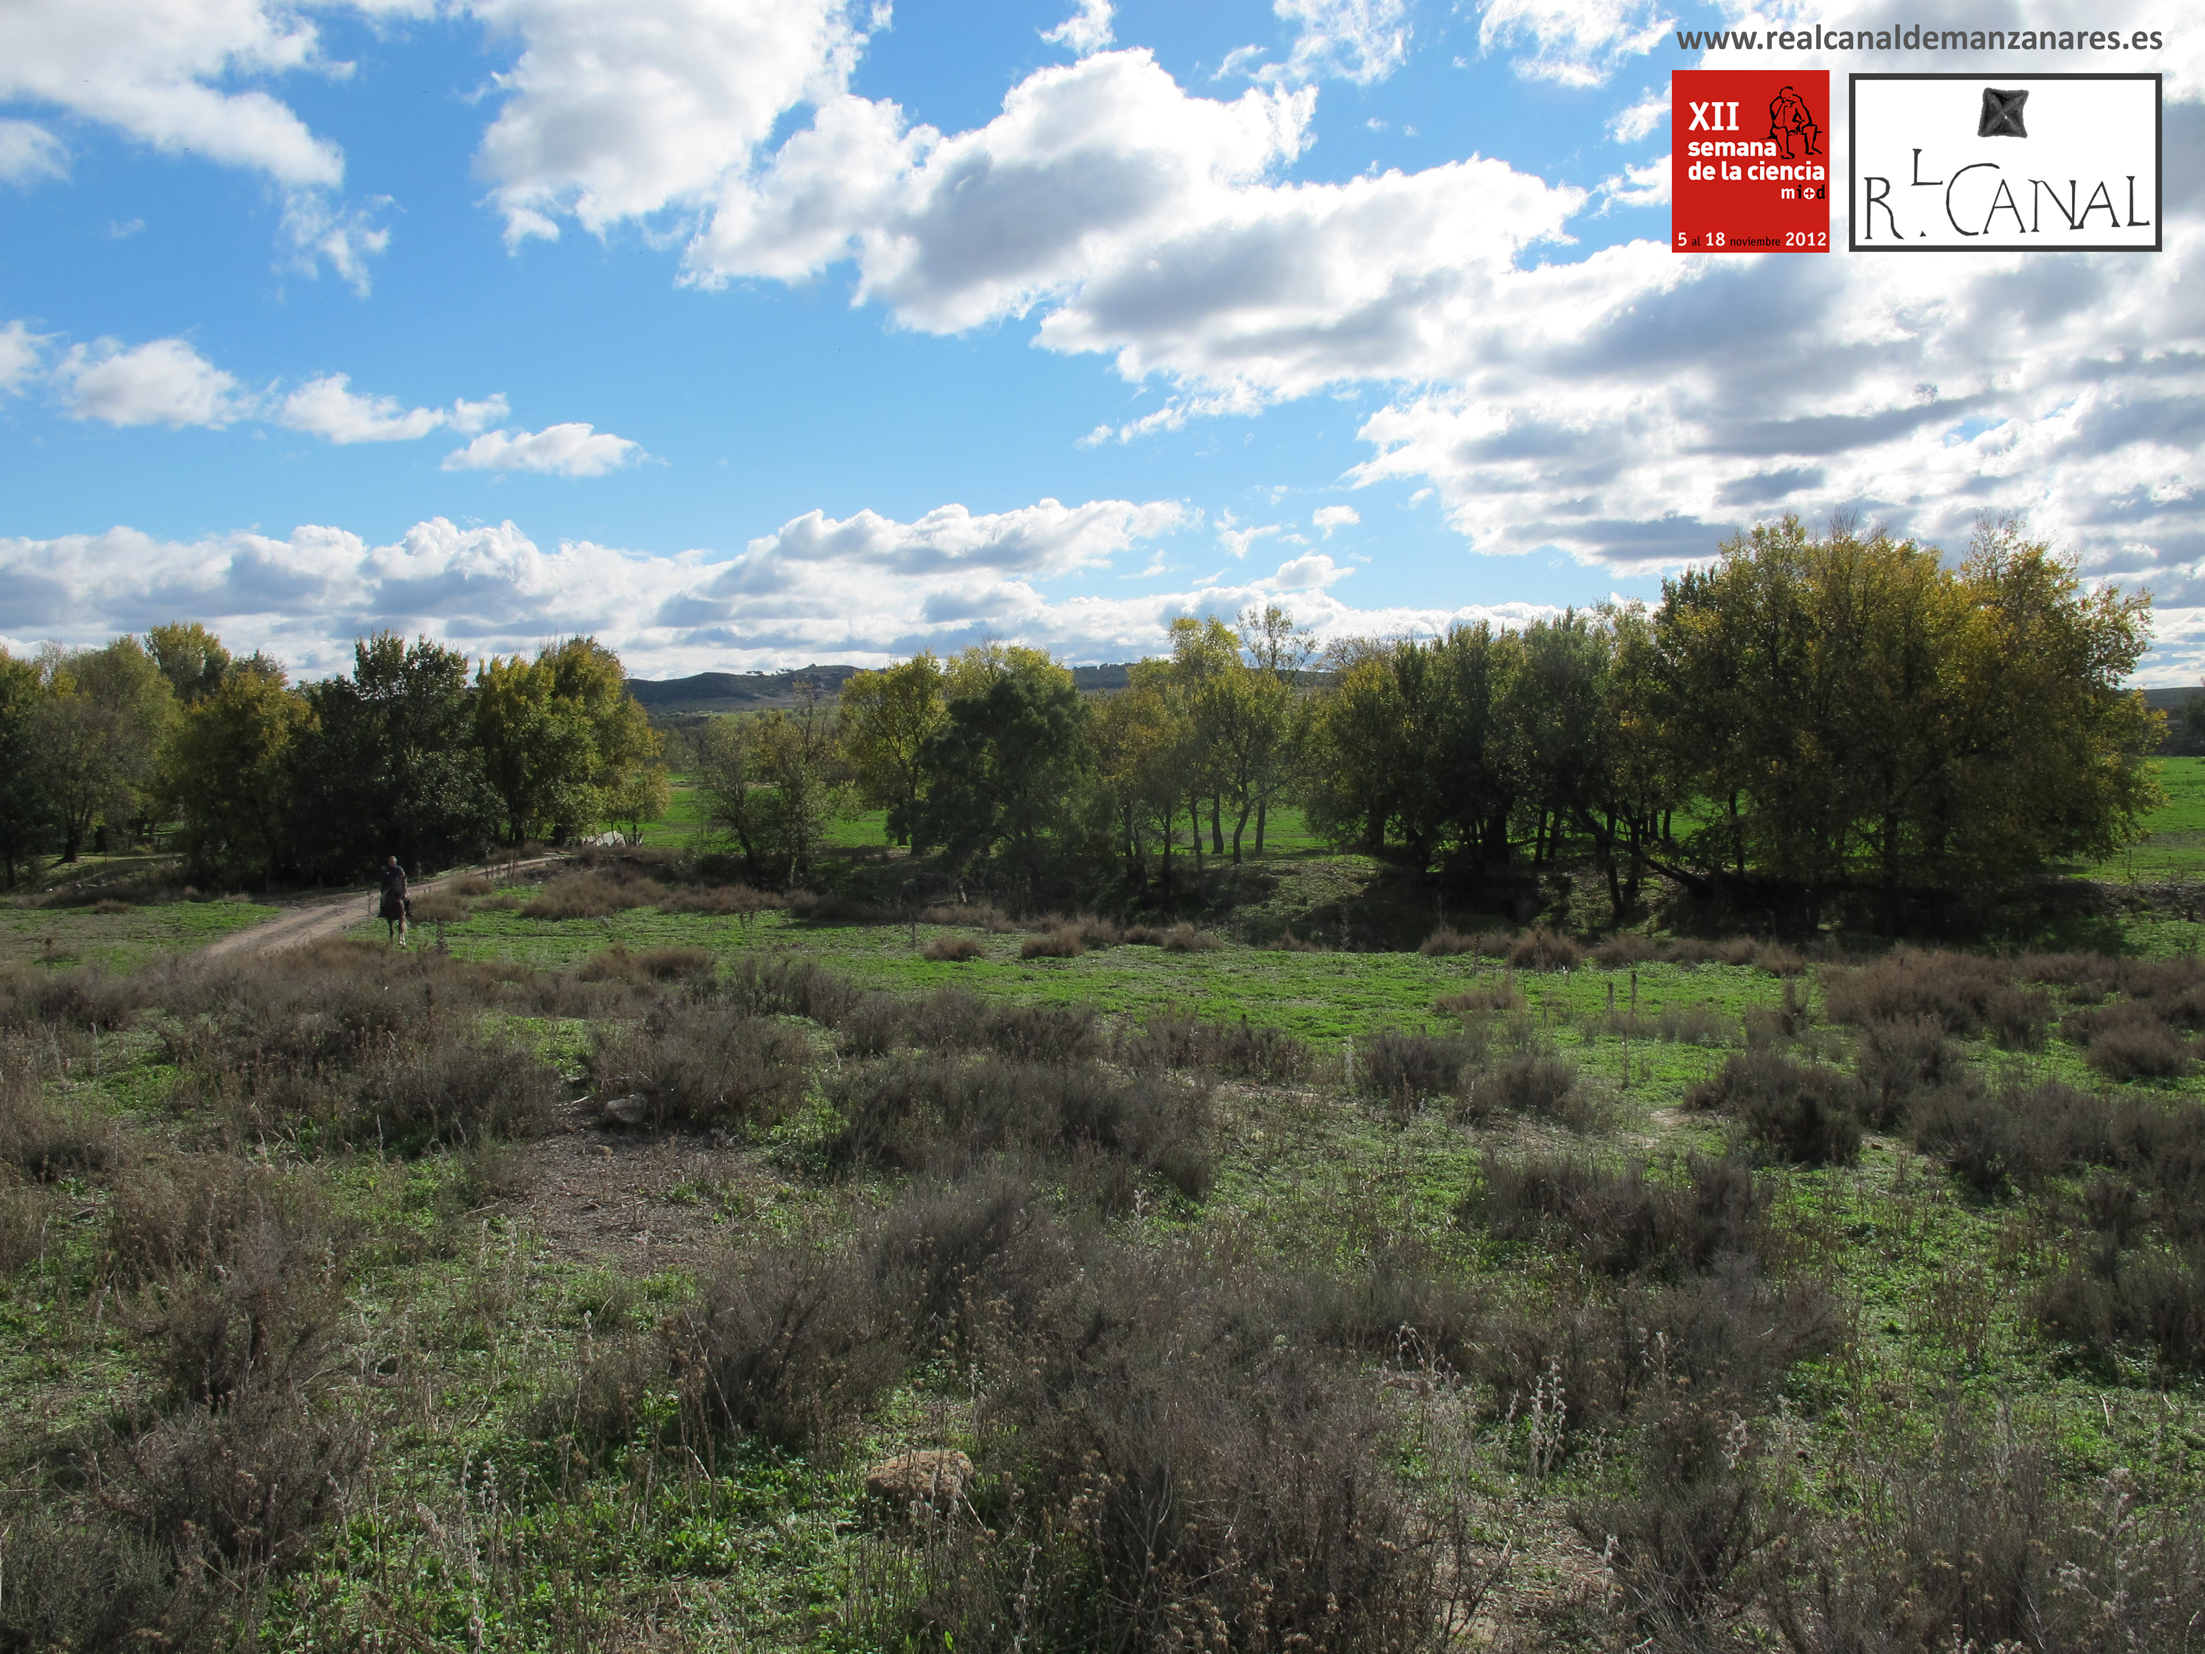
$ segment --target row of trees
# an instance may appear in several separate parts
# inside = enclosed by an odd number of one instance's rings
[[[10,888],[39,855],[76,860],[89,843],[113,846],[147,839],[157,823],[175,823],[191,866],[201,877],[245,882],[359,877],[389,852],[416,866],[440,867],[479,853],[498,837],[565,836],[609,820],[634,824],[663,814],[669,791],[657,736],[630,695],[618,657],[589,638],[569,639],[529,659],[493,657],[474,669],[460,652],[386,633],[358,643],[353,673],[298,687],[264,654],[237,660],[203,625],[179,622],[83,651],[49,647],[27,661],[0,652],[0,867]]]
[[[1261,852],[1271,805],[1292,799],[1331,841],[1394,856],[1412,868],[1490,872],[1515,861],[1546,862],[1565,844],[1591,854],[1620,913],[1653,868],[1696,882],[1761,881],[1796,890],[1812,912],[1835,887],[1953,890],[1994,883],[2064,856],[2098,859],[2131,838],[2157,790],[2139,759],[2158,740],[2160,717],[2122,686],[2147,644],[2148,597],[2083,591],[2074,569],[2008,523],[1987,525],[1956,567],[1931,547],[1838,525],[1822,536],[1791,519],[1726,543],[1716,563],[1667,583],[1658,606],[1614,605],[1508,631],[1462,625],[1437,638],[1344,641],[1313,671],[1310,643],[1277,608],[1173,625],[1171,655],[1137,664],[1123,693],[1088,701],[1044,654],[992,645],[944,662],[929,654],[848,681],[835,719],[819,709],[715,726],[696,758],[714,816],[776,870],[801,874],[835,810],[851,799],[886,810],[890,837],[1019,886],[1038,902],[1053,886],[1096,885],[1105,866],[1130,887],[1173,880],[1175,859]]]

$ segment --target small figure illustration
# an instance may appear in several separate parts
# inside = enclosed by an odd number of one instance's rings
[[[2025,106],[2030,92],[2026,89],[2008,90],[1985,87],[1983,91],[1977,137],[2008,136],[2026,139]]]
[[[1821,130],[1804,98],[1791,86],[1785,85],[1770,104],[1771,124],[1770,139],[1781,144],[1784,157],[1788,159],[1804,159],[1822,154],[1818,141]],[[1794,138],[1804,138],[1804,154],[1794,153]]]

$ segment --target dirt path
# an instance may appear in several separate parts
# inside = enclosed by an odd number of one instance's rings
[[[202,950],[203,959],[242,954],[258,954],[301,945],[343,932],[356,923],[376,917],[378,891],[355,891],[340,897],[299,904],[274,919],[232,933],[213,942]],[[491,872],[487,867],[462,868],[410,886],[415,894],[430,892],[460,878]],[[498,864],[496,872],[508,873],[547,866],[567,859],[562,856],[548,856],[521,863]]]

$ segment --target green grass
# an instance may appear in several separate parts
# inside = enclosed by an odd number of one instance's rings
[[[239,929],[277,916],[278,908],[237,898],[214,900],[169,900],[127,907],[121,912],[101,913],[90,907],[0,907],[0,959],[54,966],[96,964],[127,969],[160,955],[197,948]]]
[[[2098,864],[2077,870],[2084,876],[2105,881],[2160,883],[2205,880],[2205,757],[2169,757],[2149,763],[2167,797],[2167,804],[2144,817],[2145,836],[2135,845]]]

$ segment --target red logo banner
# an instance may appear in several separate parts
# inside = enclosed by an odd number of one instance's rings
[[[1829,251],[1829,76],[1827,70],[1692,70],[1672,72],[1672,250],[1679,253],[1824,252]]]

